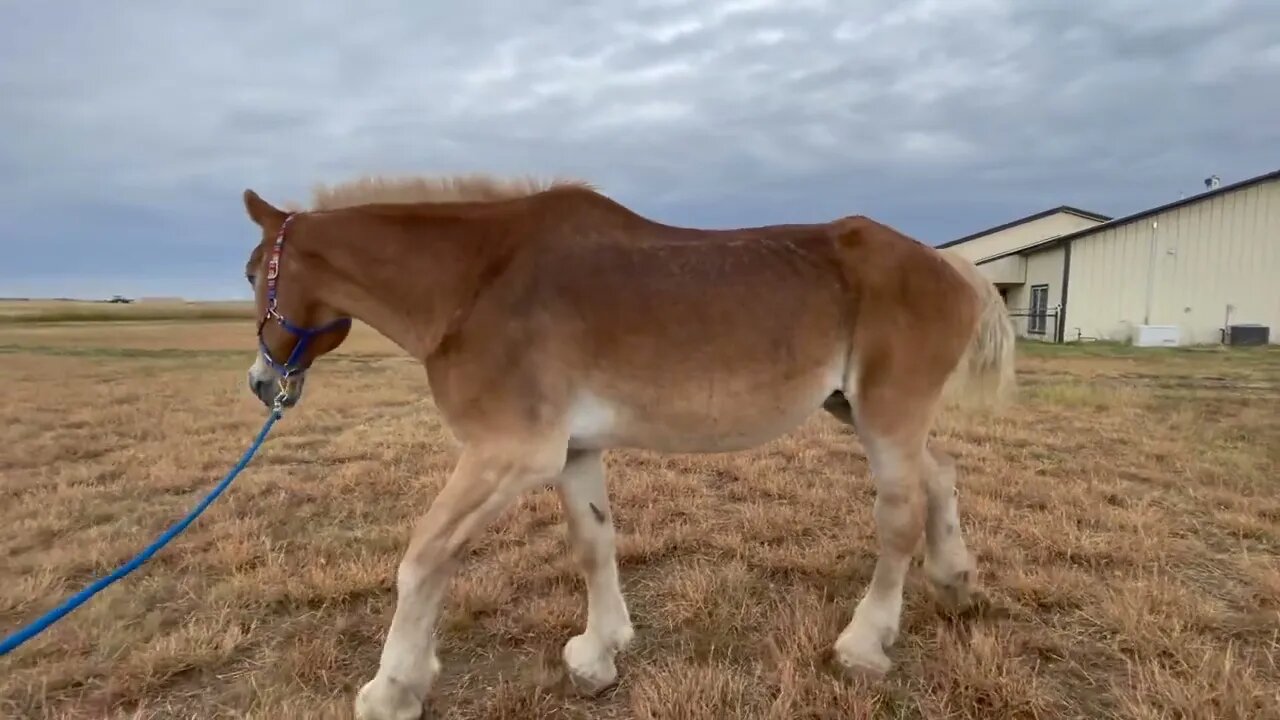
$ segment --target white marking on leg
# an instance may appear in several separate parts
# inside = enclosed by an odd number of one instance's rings
[[[925,506],[921,477],[921,457],[914,453],[904,453],[893,443],[866,436],[865,441],[877,490],[874,509],[879,551],[873,576],[849,623],[840,635],[835,647],[838,659],[847,667],[884,674],[892,665],[884,650],[897,640],[903,599],[903,588],[912,553],[923,529]]]
[[[507,451],[496,454],[465,448],[451,477],[418,524],[398,570],[396,607],[376,674],[357,694],[355,715],[362,720],[418,720],[429,691],[441,667],[436,655],[434,633],[444,594],[465,543],[525,491],[560,475],[565,450],[562,445],[550,449],[560,461],[550,462],[547,449],[538,454]]]
[[[558,482],[558,490],[566,518],[570,548],[580,567],[587,589],[587,620],[584,632],[566,641],[562,656],[576,684],[591,695],[597,693],[616,681],[615,656],[629,645],[633,635],[629,614],[620,585],[616,561],[615,534],[602,459],[600,451],[580,451],[572,453]]]

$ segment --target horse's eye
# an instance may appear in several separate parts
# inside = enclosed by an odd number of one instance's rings
[[[246,274],[246,279],[251,286],[251,287],[256,286],[256,276],[252,274]]]

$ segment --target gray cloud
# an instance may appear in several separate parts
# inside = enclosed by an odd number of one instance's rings
[[[78,0],[55,3],[7,3],[0,10],[0,245],[14,261],[0,268],[0,294],[31,286],[119,283],[129,292],[243,293],[237,278],[250,237],[238,195],[248,185],[277,201],[303,199],[310,185],[366,173],[486,172],[581,175],[639,211],[669,222],[714,225],[820,220],[860,211],[884,219],[929,242],[938,242],[1064,201],[1115,215],[1176,197],[1213,171],[1228,181],[1275,168],[1265,150],[1279,146],[1280,6],[1266,0],[1227,2],[1176,0],[1095,4],[993,0],[883,0],[856,4],[808,0],[652,0],[644,2],[519,2],[401,4],[366,13],[358,3],[109,4]]]

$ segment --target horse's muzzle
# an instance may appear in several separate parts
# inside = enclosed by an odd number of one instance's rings
[[[248,379],[249,389],[267,408],[274,408],[278,404],[284,408],[294,407],[300,399],[305,378],[301,376],[292,377],[285,381],[267,378],[257,378],[251,372]]]

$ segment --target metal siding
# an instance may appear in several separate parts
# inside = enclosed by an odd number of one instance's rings
[[[1072,339],[1080,335],[1105,339],[1129,338],[1130,328],[1119,319],[1126,317],[1126,308],[1140,320],[1145,302],[1148,241],[1149,221],[1138,221],[1074,241],[1071,274],[1070,305],[1067,309],[1066,337]]]
[[[974,262],[1030,245],[1045,239],[1065,234],[1098,224],[1099,221],[1064,212],[1060,212],[1052,215],[976,238],[946,249]]]
[[[1009,289],[1007,297],[1007,306],[1018,311],[1028,311],[1031,305],[1031,287],[1041,285],[1048,285],[1047,307],[1051,309],[1061,306],[1062,275],[1065,252],[1061,247],[1026,256],[1025,283]],[[1056,333],[1053,320],[1049,320],[1047,334],[1043,336],[1029,336],[1035,339],[1053,340]],[[1027,317],[1016,317],[1019,335],[1026,336]],[[1072,292],[1076,291],[1073,285]]]
[[[1219,343],[1227,302],[1236,305],[1230,322],[1269,324],[1273,344],[1280,340],[1280,181],[1271,181],[1193,203],[1074,240],[1066,330],[1066,339],[1074,339],[1078,333],[1099,339],[1130,340],[1135,326],[1143,322],[1149,268],[1154,267],[1150,324],[1180,325],[1183,344]],[[1151,221],[1157,221],[1154,265],[1149,260]]]

